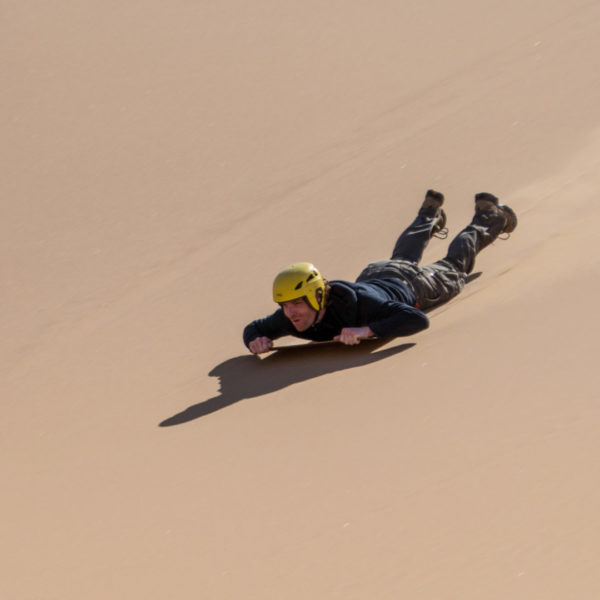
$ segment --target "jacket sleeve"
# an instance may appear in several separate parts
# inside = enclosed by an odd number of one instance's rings
[[[243,334],[243,342],[248,347],[249,343],[256,338],[265,336],[273,340],[286,335],[293,333],[293,327],[288,319],[284,315],[282,310],[278,309],[275,313],[267,317],[253,321],[245,327]]]
[[[425,314],[416,308],[400,302],[392,301],[388,301],[379,307],[373,321],[368,323],[369,327],[377,337],[398,337],[412,335],[429,327],[429,319]]]

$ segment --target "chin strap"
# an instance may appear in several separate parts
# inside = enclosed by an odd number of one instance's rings
[[[311,326],[312,327],[314,327],[317,323],[318,318],[321,311],[324,307],[325,301],[325,293],[323,292],[322,291],[321,296],[319,303],[319,310],[316,311],[315,317]]]
[[[313,322],[310,327],[315,327],[316,323],[317,325],[317,320],[319,315],[320,309],[319,311],[315,311],[315,316]]]

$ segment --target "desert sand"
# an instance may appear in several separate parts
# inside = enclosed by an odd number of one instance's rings
[[[0,597],[13,600],[199,599],[591,599],[600,598],[600,394],[598,390],[600,162],[600,4],[581,0],[507,0],[439,2],[346,1],[52,2],[2,2],[2,118],[0,353],[2,524]],[[519,214],[519,227],[506,242],[498,240],[478,257],[476,277],[459,297],[430,313],[431,328],[412,337],[251,356],[240,341],[244,325],[275,310],[270,294],[273,276],[290,262],[313,261],[329,279],[353,279],[368,262],[388,257],[396,237],[413,217],[428,187],[444,191],[451,236],[471,220],[474,193],[491,191]],[[433,239],[424,262],[443,257],[448,241]]]

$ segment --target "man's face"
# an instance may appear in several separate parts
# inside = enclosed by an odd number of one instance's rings
[[[280,304],[282,308],[285,316],[290,320],[297,331],[301,332],[305,331],[314,323],[316,312],[303,298],[299,298],[286,302]]]

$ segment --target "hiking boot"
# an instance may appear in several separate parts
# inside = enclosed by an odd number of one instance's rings
[[[504,228],[502,233],[510,234],[516,229],[518,221],[516,213],[508,206],[506,205],[499,204],[498,207],[503,213],[507,220],[507,223]]]
[[[517,223],[517,218],[516,214],[511,208],[506,205],[499,204],[498,198],[490,193],[479,193],[475,195],[475,212],[474,221],[489,228],[499,228],[498,235],[503,234],[509,234],[516,229]]]
[[[428,190],[418,214],[421,217],[430,218],[434,219],[434,224],[431,232],[432,236],[436,235],[445,237],[447,235],[446,222],[446,215],[444,211],[441,207],[444,201],[444,196],[442,193],[432,190]]]

